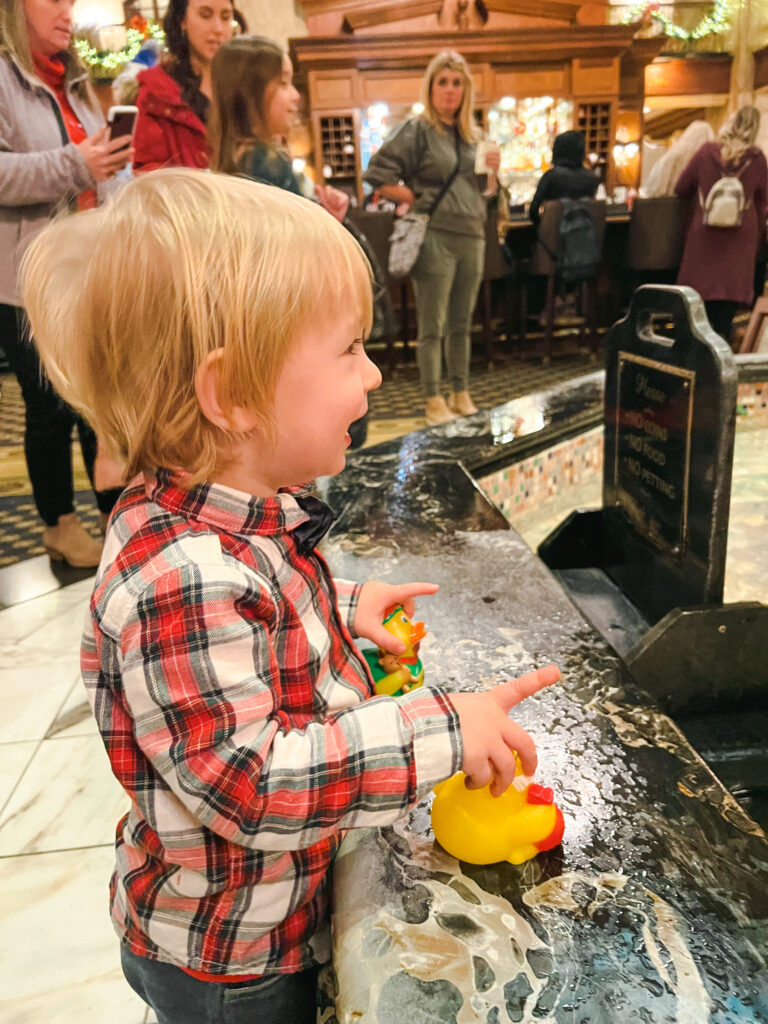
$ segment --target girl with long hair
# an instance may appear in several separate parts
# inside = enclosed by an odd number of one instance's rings
[[[302,189],[293,168],[286,144],[297,119],[300,96],[293,84],[293,68],[288,54],[274,41],[260,36],[239,36],[222,46],[213,60],[212,73],[213,98],[209,129],[209,139],[212,169],[223,173],[240,175],[301,195]],[[393,329],[393,316],[384,275],[367,240],[346,217],[349,195],[329,186],[314,186],[314,195],[318,202],[354,236],[366,254],[378,286],[374,298],[374,316],[370,338],[376,340]],[[358,447],[364,443],[367,432],[367,420],[365,416],[351,424],[352,447]]]
[[[258,36],[238,36],[222,47],[214,59],[212,69],[213,100],[209,128],[209,141],[212,169],[227,173],[237,173],[299,194],[303,194],[285,143],[297,121],[300,97],[293,84],[293,68],[289,55],[273,40]],[[315,186],[316,199],[337,219],[343,222],[349,203],[349,196],[333,187]]]

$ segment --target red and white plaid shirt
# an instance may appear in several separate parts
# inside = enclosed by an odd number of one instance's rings
[[[117,931],[134,953],[216,976],[294,972],[329,959],[328,874],[344,828],[390,824],[461,764],[462,748],[457,716],[445,694],[422,687],[399,699],[373,696],[367,671],[349,632],[360,586],[332,580],[324,560],[299,539],[311,516],[299,504],[307,493],[296,489],[261,500],[217,484],[180,489],[165,471],[132,483],[115,508],[96,582],[82,648],[82,667],[87,690],[115,775],[131,799],[131,810],[117,826],[117,867],[111,883],[112,918]]]

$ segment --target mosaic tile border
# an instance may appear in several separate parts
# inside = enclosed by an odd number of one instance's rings
[[[603,428],[600,426],[479,479],[477,483],[488,497],[511,522],[526,514],[542,502],[557,496],[567,488],[586,483],[602,472],[603,462]],[[745,382],[738,386],[737,415],[740,421],[749,420],[750,427],[768,426],[768,382]]]
[[[761,426],[768,424],[768,382],[746,382],[739,384],[737,402],[737,418],[750,418],[750,425]]]

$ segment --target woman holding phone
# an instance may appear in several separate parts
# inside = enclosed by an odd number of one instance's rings
[[[208,168],[207,124],[211,95],[211,62],[222,44],[232,38],[235,25],[235,12],[230,0],[171,0],[163,24],[169,56],[164,62],[139,73],[136,103],[139,109],[134,139],[133,171],[141,172],[169,166]]]
[[[85,465],[92,479],[97,444],[91,428],[61,401],[44,379],[34,346],[26,339],[17,283],[19,266],[27,245],[53,215],[68,207],[74,211],[95,206],[104,196],[114,176],[129,161],[129,137],[110,140],[101,110],[88,82],[87,71],[79,64],[72,40],[72,0],[6,0],[0,8],[0,344],[20,385],[25,405],[25,454],[35,502],[44,524],[43,543],[51,555],[76,567],[97,566],[102,545],[86,531],[75,515],[71,450],[72,427],[77,424]],[[112,490],[96,493],[100,512],[108,514],[117,495]]]

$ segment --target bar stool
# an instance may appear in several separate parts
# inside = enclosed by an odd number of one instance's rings
[[[392,233],[394,222],[394,213],[383,211],[366,211],[350,207],[348,216],[353,225],[368,241],[392,296],[399,298],[399,308],[402,330],[403,345],[407,347],[408,302],[405,283],[392,280],[388,273],[389,240]],[[388,371],[390,375],[394,372],[396,364],[395,335],[388,329],[384,334],[387,356]]]
[[[485,220],[485,261],[483,278],[478,302],[482,319],[487,367],[492,367],[494,359],[494,340],[492,282],[503,281],[503,299],[504,321],[507,336],[511,337],[510,296],[510,282],[514,274],[514,268],[505,260],[498,237],[497,215],[495,209]]]
[[[551,360],[554,329],[554,309],[559,279],[557,261],[559,227],[564,207],[559,200],[546,202],[542,206],[537,236],[528,265],[520,267],[520,273],[526,276],[542,276],[546,278],[546,295],[543,313],[544,323],[544,349],[542,354],[545,362]],[[597,348],[596,308],[596,288],[597,272],[576,286],[578,296],[580,317],[579,344],[583,344],[584,328],[589,332],[591,350],[594,354]],[[606,203],[595,200],[583,200],[595,222],[598,248],[602,254],[605,231]],[[527,280],[520,281],[520,343],[522,348],[527,340]]]
[[[661,283],[653,275],[665,271],[668,278],[679,269],[685,238],[686,201],[674,196],[635,198],[630,217],[625,263],[632,276],[631,292],[642,283]]]

